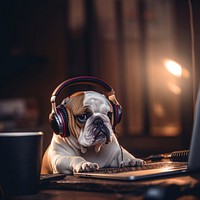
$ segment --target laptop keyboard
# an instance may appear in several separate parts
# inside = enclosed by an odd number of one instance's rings
[[[122,172],[127,172],[132,171],[143,170],[154,169],[170,167],[171,168],[176,168],[187,167],[187,162],[158,162],[154,163],[149,163],[142,166],[130,167],[114,168],[101,168],[95,171],[95,173],[106,174],[110,174]]]

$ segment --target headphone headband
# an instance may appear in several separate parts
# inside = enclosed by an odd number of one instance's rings
[[[81,84],[93,85],[98,86],[103,90],[105,91],[108,97],[115,94],[115,93],[111,86],[110,86],[102,80],[98,78],[90,76],[79,76],[81,77],[77,77],[69,79],[63,82],[59,85],[58,84],[57,88],[53,91],[52,96],[53,97],[51,101],[55,102],[54,101],[55,97],[59,95],[59,94],[63,89],[63,88],[74,85]]]

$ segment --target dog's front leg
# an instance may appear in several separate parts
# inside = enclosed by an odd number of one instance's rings
[[[96,163],[89,162],[84,159],[80,157],[78,158],[77,156],[74,160],[74,158],[71,158],[71,164],[73,171],[74,172],[89,171],[93,171],[99,168],[99,165]]]
[[[56,158],[57,157],[54,161],[52,165],[53,171],[55,173],[61,173],[72,174],[74,172],[87,171],[91,171],[95,170],[99,168],[99,165],[96,163],[92,163],[87,161],[83,158],[79,156],[58,156],[57,154]]]
[[[137,158],[136,158],[125,149],[124,148],[120,146],[121,149],[120,150],[118,156],[119,165],[120,167],[133,166],[140,166],[146,163],[145,162],[145,161],[141,159]]]

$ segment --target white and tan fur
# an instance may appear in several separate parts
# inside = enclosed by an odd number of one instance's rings
[[[63,100],[62,104],[65,106],[69,117],[69,123],[70,136],[64,138],[58,135],[54,134],[50,144],[43,158],[42,169],[42,173],[61,173],[72,174],[73,172],[90,171],[97,169],[97,168],[108,167],[129,166],[142,165],[144,161],[133,156],[126,150],[120,146],[112,128],[112,120],[108,116],[108,112],[112,112],[112,107],[108,99],[102,94],[92,91],[86,91],[84,92],[79,92]],[[98,118],[101,126],[107,131],[95,134],[96,127],[93,122]],[[86,113],[89,115],[85,123],[79,122],[78,117],[76,117]]]

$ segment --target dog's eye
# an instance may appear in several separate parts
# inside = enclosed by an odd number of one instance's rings
[[[86,114],[80,114],[82,115],[78,115],[77,118],[79,122],[84,123],[87,121],[88,117],[88,115]]]
[[[110,120],[112,119],[112,112],[108,112],[107,115]]]

